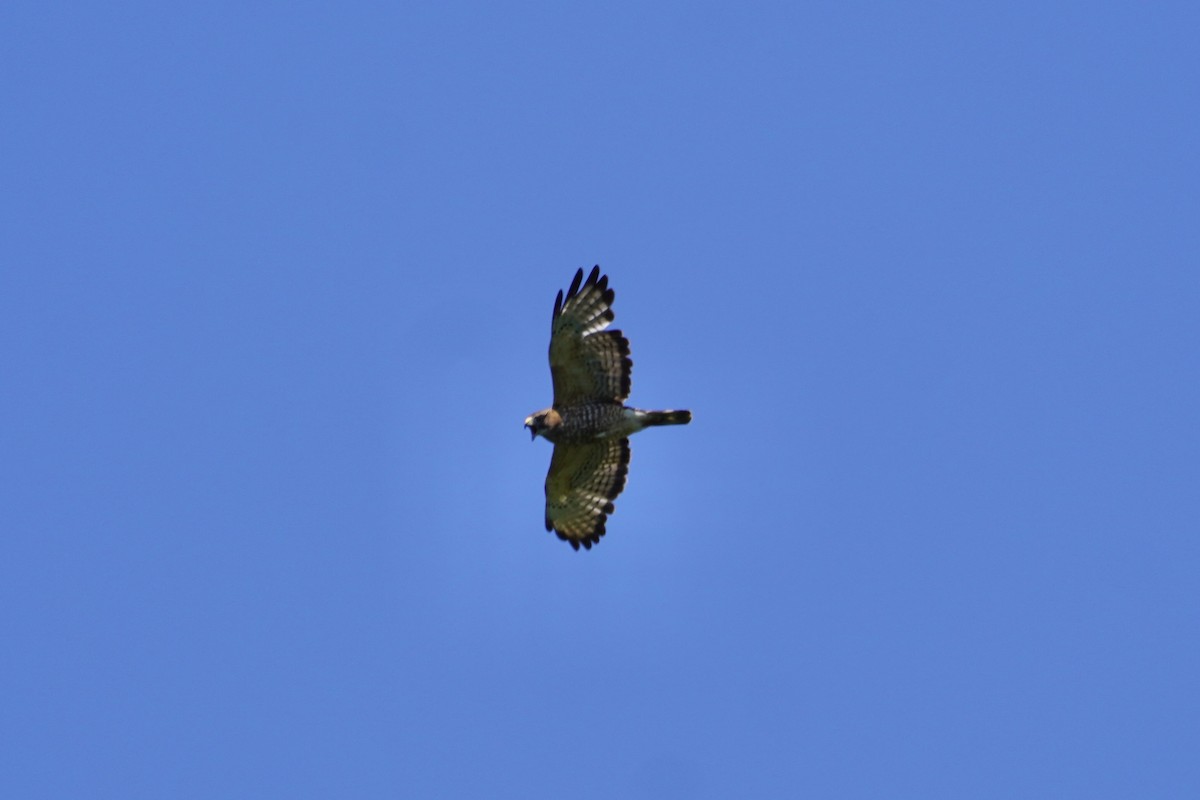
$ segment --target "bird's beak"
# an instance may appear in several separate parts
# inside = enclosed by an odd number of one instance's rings
[[[532,418],[527,418],[524,423],[524,427],[530,430],[531,436],[531,441],[535,440],[537,434],[532,424]]]

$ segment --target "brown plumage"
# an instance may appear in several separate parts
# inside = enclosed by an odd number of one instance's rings
[[[549,355],[554,391],[554,406],[529,416],[524,423],[535,439],[539,434],[555,445],[545,484],[546,504],[545,527],[578,550],[581,545],[588,550],[604,535],[607,516],[614,511],[613,501],[625,487],[630,455],[628,436],[650,426],[686,424],[692,420],[690,411],[644,411],[623,405],[630,392],[632,364],[628,341],[619,330],[605,330],[615,317],[611,307],[615,294],[596,265],[585,280],[580,268],[565,295],[559,291],[554,307]]]

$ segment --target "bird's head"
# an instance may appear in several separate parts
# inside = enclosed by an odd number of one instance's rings
[[[548,438],[547,434],[553,431],[561,422],[561,418],[557,411],[551,408],[534,413],[525,419],[524,426],[531,431],[531,441],[539,435]]]

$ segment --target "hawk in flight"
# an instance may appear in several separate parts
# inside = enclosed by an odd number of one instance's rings
[[[596,265],[585,280],[579,268],[565,296],[560,289],[554,305],[549,353],[554,395],[553,405],[524,419],[533,439],[540,435],[555,445],[545,484],[545,527],[576,549],[589,549],[604,535],[607,516],[614,511],[613,501],[624,489],[630,456],[628,436],[647,427],[690,423],[690,410],[645,411],[623,405],[630,391],[632,365],[628,341],[619,330],[605,330],[615,317],[611,307],[615,294]]]

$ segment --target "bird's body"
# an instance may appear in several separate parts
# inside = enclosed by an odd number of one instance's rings
[[[628,437],[649,426],[687,424],[692,419],[689,411],[645,411],[623,405],[630,391],[631,362],[628,342],[618,330],[605,330],[614,317],[611,307],[614,294],[596,266],[584,282],[582,269],[578,270],[565,298],[560,290],[555,304],[549,356],[554,387],[554,405],[527,417],[524,423],[535,439],[539,435],[556,444],[546,482],[546,527],[575,548],[589,549],[604,534],[607,516],[615,509],[612,502],[624,488],[630,455]]]
[[[533,435],[540,435],[553,443],[584,443],[598,439],[627,437],[645,428],[658,425],[685,424],[690,421],[690,411],[646,411],[617,404],[583,404],[558,411],[552,407],[530,417],[537,429]]]

